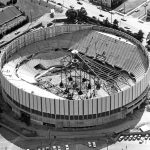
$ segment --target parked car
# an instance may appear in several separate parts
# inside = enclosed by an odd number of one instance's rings
[[[128,27],[123,27],[126,29],[131,29]]]
[[[133,138],[134,141],[137,139],[138,135],[134,135]]]
[[[139,134],[137,138],[137,140],[140,140],[141,138],[141,134]]]
[[[120,136],[118,139],[119,142],[123,140],[124,138],[124,136]]]
[[[141,20],[137,20],[139,21],[138,22],[143,23],[145,22]]]
[[[57,146],[57,150],[61,150],[61,147],[59,146]]]
[[[134,135],[130,135],[128,139],[130,142],[132,140],[133,136]]]
[[[96,142],[92,142],[93,148],[96,148]]]
[[[101,14],[98,16],[103,17],[105,17]]]
[[[141,138],[139,141],[139,144],[142,144],[144,142]]]
[[[77,3],[81,5],[82,5],[82,3],[78,1]]]
[[[88,142],[88,147],[92,147],[92,143],[90,142]]]
[[[53,150],[57,150],[57,147],[56,146],[52,146],[52,148]]]
[[[124,137],[125,142],[129,137],[128,135]]]
[[[147,140],[149,136],[149,134],[146,134],[145,136],[145,140]]]
[[[60,3],[58,3],[56,4],[62,6],[62,4]]]
[[[138,12],[139,10],[140,9],[136,9],[135,12]]]
[[[119,11],[120,12],[124,10],[124,8],[120,8]]]
[[[66,150],[69,150],[69,145],[65,145]]]
[[[121,18],[122,21],[128,21],[124,18]]]
[[[94,16],[91,17],[96,20],[96,17]]]

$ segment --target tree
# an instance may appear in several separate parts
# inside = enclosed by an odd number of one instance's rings
[[[148,41],[147,39],[147,44],[150,45],[150,38]]]
[[[119,23],[117,19],[116,18],[113,22],[114,29],[115,27],[117,30],[118,26],[118,22]]]
[[[65,14],[69,22],[74,23],[76,22],[77,18],[77,11],[72,8],[70,9],[68,9]]]
[[[110,26],[110,21],[109,23],[108,16],[104,21],[103,19],[103,24],[108,27]]]
[[[147,36],[146,40],[150,40],[150,31]]]
[[[143,41],[143,36],[144,34],[142,30],[139,30],[139,32],[134,34],[134,37],[141,42]]]
[[[81,7],[81,9],[77,10],[77,16],[78,14],[77,18],[78,16],[78,21],[86,21],[87,16],[87,12],[84,7]]]

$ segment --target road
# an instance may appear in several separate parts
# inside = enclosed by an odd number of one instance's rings
[[[83,1],[81,1],[82,5],[78,4],[76,0],[63,0],[63,3],[62,0],[55,0],[56,3],[60,3],[64,5],[65,7],[70,8],[70,6],[72,6],[76,9],[81,9],[79,8],[83,7],[85,8],[87,12],[90,17],[94,16],[100,20],[103,21],[103,19],[108,18],[109,21],[112,22],[113,22],[114,19],[117,19],[119,22],[119,26],[123,28],[125,27],[129,27],[132,32],[137,32],[141,29],[144,33],[144,37],[146,38],[148,33],[150,32],[150,27],[149,29],[150,23],[150,22],[148,22],[140,23],[139,21],[137,17],[136,19],[134,15],[134,17],[130,15],[131,16],[126,16],[126,15],[124,16],[120,15],[117,13],[112,14],[108,12],[98,9],[97,6],[93,5],[90,3]],[[103,14],[104,16],[105,17],[100,17],[99,14]],[[127,21],[122,21],[121,18],[125,18],[126,20]],[[149,2],[149,1],[150,0],[146,1]],[[47,0],[43,0],[45,1]]]
[[[126,141],[118,142],[110,146],[108,146],[108,149],[111,150],[134,150],[132,149],[139,150],[150,150],[150,140],[143,140],[145,141],[141,144],[139,144],[139,141],[135,140],[137,141]],[[99,149],[102,150],[107,150],[106,146],[105,148]]]

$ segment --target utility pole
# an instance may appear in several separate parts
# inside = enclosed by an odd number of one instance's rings
[[[30,9],[30,14],[31,22],[32,24],[32,14]]]
[[[50,126],[49,129],[49,142],[50,150],[51,150],[51,137],[50,130]]]
[[[107,146],[107,150],[108,150],[108,139],[106,139]]]
[[[147,4],[144,5],[145,9],[145,16],[147,14],[146,10]]]
[[[111,25],[112,23],[112,14],[114,13],[110,12],[111,16]]]
[[[125,13],[125,1],[124,3],[124,15]]]

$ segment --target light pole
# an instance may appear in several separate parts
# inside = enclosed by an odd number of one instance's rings
[[[124,15],[125,13],[125,1],[124,3]]]
[[[106,139],[107,149],[108,150],[108,139]]]
[[[49,142],[50,150],[51,150],[51,137],[50,130],[50,126],[49,129]]]
[[[111,25],[112,23],[112,14],[114,14],[110,11],[109,13],[111,14]]]
[[[146,11],[147,4],[144,5],[145,9],[145,16],[147,14]]]

